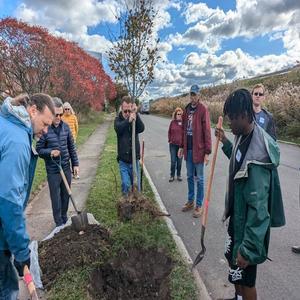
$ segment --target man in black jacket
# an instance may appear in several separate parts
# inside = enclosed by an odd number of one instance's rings
[[[58,164],[61,164],[63,170],[69,184],[70,186],[72,177],[71,172],[70,159],[74,175],[79,175],[79,163],[73,138],[69,126],[61,120],[63,113],[63,104],[61,100],[55,97],[53,99],[55,107],[55,117],[52,124],[48,129],[48,132],[41,137],[37,144],[36,149],[40,157],[45,160],[46,169],[52,207],[53,216],[56,226],[60,228],[62,226],[67,222],[67,213],[69,202],[69,196],[60,174]]]
[[[138,134],[144,132],[144,125],[141,119],[137,113],[137,108],[136,103],[132,104],[130,96],[123,96],[121,106],[121,111],[117,117],[115,118],[114,127],[117,134],[118,154],[117,158],[119,165],[120,172],[122,184],[122,191],[123,195],[127,195],[133,183],[133,176],[132,153],[132,121],[135,120],[136,122],[136,141],[135,148],[136,146],[137,174],[138,188],[140,191],[139,165],[138,161],[140,158],[140,145],[139,141]]]

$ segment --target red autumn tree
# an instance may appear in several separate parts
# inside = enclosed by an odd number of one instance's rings
[[[0,75],[1,81],[0,88],[0,92],[6,92],[12,96],[24,92],[31,94],[37,92],[43,92],[48,93],[53,96],[57,96],[72,103],[76,110],[81,110],[86,107],[90,107],[97,110],[101,110],[103,108],[106,95],[109,88],[108,98],[115,98],[116,91],[111,79],[105,72],[100,62],[88,54],[76,44],[51,35],[43,28],[36,26],[29,26],[28,24],[9,18],[0,20]]]

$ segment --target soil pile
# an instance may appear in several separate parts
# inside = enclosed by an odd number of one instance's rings
[[[45,288],[50,289],[56,277],[66,271],[76,267],[91,265],[96,261],[101,261],[110,246],[109,243],[109,234],[107,230],[98,225],[89,225],[83,234],[79,234],[69,226],[62,230],[51,239],[39,243],[39,261],[42,272],[42,281]]]
[[[137,192],[136,193],[132,193],[127,197],[123,197],[119,200],[117,204],[117,208],[118,216],[121,221],[125,221],[130,220],[133,218],[135,213],[142,212],[148,212],[153,218],[158,217],[165,216],[169,216],[169,214],[166,214],[160,211],[155,204],[143,195]]]
[[[90,283],[88,289],[89,295],[91,299],[114,300],[152,300],[156,299],[163,300],[167,300],[171,299],[169,285],[169,275],[173,266],[173,262],[163,251],[151,249],[147,250],[134,248],[127,251],[108,263],[95,269],[90,276]]]

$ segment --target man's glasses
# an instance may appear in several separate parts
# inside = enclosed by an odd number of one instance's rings
[[[264,96],[264,94],[262,93],[255,92],[254,95],[257,96]]]
[[[71,110],[68,108],[63,109],[66,111],[67,111]]]
[[[63,115],[63,113],[59,114],[55,114],[55,117],[62,117]]]
[[[193,92],[192,93],[191,91],[190,96],[196,96],[197,94]]]
[[[124,110],[122,111],[126,114],[127,113],[131,113],[131,110]]]

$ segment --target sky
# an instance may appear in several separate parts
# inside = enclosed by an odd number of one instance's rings
[[[160,38],[159,51],[161,58],[155,68],[155,78],[144,94],[144,98],[156,98],[166,96],[172,96],[188,92],[191,85],[196,84],[202,87],[226,83],[239,79],[252,77],[279,70],[295,65],[300,59],[300,0],[211,0],[202,1],[192,0],[188,1],[176,0],[153,0],[158,13],[155,23],[154,35]],[[115,16],[122,11],[121,0],[0,0],[0,18],[13,17],[32,24],[44,26],[53,34],[76,42],[87,51],[94,51],[103,53],[103,65],[108,74],[113,75],[109,68],[105,53],[110,48],[109,31],[114,31],[118,26]]]

